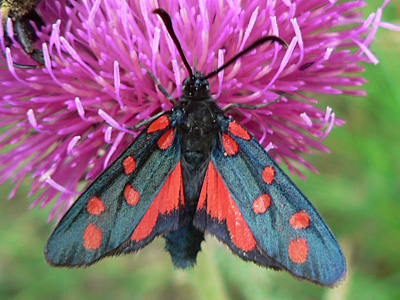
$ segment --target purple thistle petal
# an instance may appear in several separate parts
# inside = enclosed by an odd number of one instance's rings
[[[130,131],[130,127],[162,110],[168,110],[173,106],[158,89],[141,65],[149,69],[172,96],[177,98],[181,94],[182,80],[188,75],[176,48],[159,18],[151,13],[155,7],[148,1],[87,0],[77,1],[56,0],[40,2],[37,10],[47,24],[38,31],[39,43],[44,53],[45,69],[23,70],[14,67],[13,62],[33,64],[12,35],[13,46],[7,49],[4,39],[4,29],[0,23],[0,46],[7,58],[0,60],[0,81],[2,92],[0,103],[0,125],[8,128],[0,136],[0,147],[4,149],[0,155],[0,184],[11,177],[16,183],[9,196],[13,197],[22,180],[30,173],[33,177],[30,195],[41,192],[31,206],[45,206],[56,198],[49,220],[64,213],[75,199],[79,183],[86,179],[92,180],[124,150],[138,133]],[[257,0],[236,2],[228,1],[188,1],[168,0],[160,5],[169,12],[177,35],[190,63],[196,62],[196,68],[206,74],[221,65],[261,36],[277,35],[289,43],[287,50],[276,43],[262,45],[210,79],[211,91],[222,108],[230,103],[260,104],[272,102],[280,96],[275,91],[285,92],[279,102],[254,110],[238,109],[229,112],[240,122],[249,129],[276,160],[286,164],[290,172],[304,178],[297,167],[301,166],[317,172],[301,155],[314,149],[329,152],[321,143],[333,128],[342,124],[329,107],[324,110],[316,107],[318,94],[342,94],[365,96],[365,91],[361,87],[366,81],[360,74],[364,71],[363,63],[378,63],[377,57],[368,49],[379,27],[400,31],[400,27],[382,21],[382,11],[389,1],[385,1],[377,11],[364,19],[359,9],[367,4],[361,1],[346,2],[306,0],[278,1]],[[9,19],[6,24],[8,32],[14,31]]]

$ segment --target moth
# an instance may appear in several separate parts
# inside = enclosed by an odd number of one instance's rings
[[[146,127],[132,143],[83,193],[63,217],[50,237],[44,251],[46,259],[53,266],[81,267],[90,265],[105,257],[138,251],[160,235],[166,239],[166,249],[170,254],[174,265],[180,269],[194,266],[205,232],[213,235],[229,247],[233,253],[246,261],[251,261],[261,266],[278,270],[285,270],[300,279],[305,279],[324,286],[333,286],[345,278],[346,272],[346,262],[341,249],[333,234],[314,207],[299,189],[274,161],[246,128],[227,115],[227,111],[237,106],[252,109],[258,107],[235,104],[220,108],[210,94],[208,79],[262,43],[273,42],[285,45],[284,40],[274,36],[263,37],[245,49],[221,67],[205,76],[191,69],[172,27],[172,21],[164,10],[158,9],[153,12],[161,17],[180,54],[189,74],[183,82],[182,95],[178,101],[172,98],[153,77],[159,88],[174,104],[171,110],[162,112],[138,125]]]

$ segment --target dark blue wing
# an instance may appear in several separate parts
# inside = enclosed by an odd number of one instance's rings
[[[204,206],[209,220],[199,221],[206,229],[221,239],[229,239],[228,245],[236,253],[238,248],[245,252],[260,251],[268,261],[274,265],[287,270],[295,276],[326,286],[332,286],[343,280],[346,275],[346,263],[340,247],[332,233],[314,207],[289,178],[270,157],[258,142],[240,125],[227,118],[224,121],[221,137],[217,142],[211,156],[211,165],[215,166],[217,175],[222,179],[219,190],[226,189],[228,195],[219,195],[220,200],[228,207],[221,208],[221,204],[213,206],[213,201],[209,201],[209,193],[206,203],[199,202],[199,207]],[[226,226],[230,237],[225,237],[226,233],[221,235],[221,225]]]
[[[210,161],[204,180],[194,219],[194,223],[195,227],[204,232],[208,232],[214,235],[221,241],[228,245],[232,252],[246,261],[252,261],[262,266],[275,269],[282,269],[264,254],[258,246],[250,229],[247,225],[237,206],[231,196],[225,184],[215,168],[214,163]]]
[[[183,189],[180,159],[180,146],[179,137],[175,134],[169,114],[164,114],[150,124],[115,162],[100,175],[76,201],[57,226],[49,239],[44,252],[47,260],[51,265],[66,266],[85,266],[93,263],[105,256],[113,255],[137,250],[151,241],[156,235],[174,228],[178,226],[179,211],[183,206]]]

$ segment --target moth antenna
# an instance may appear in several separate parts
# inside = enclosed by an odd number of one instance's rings
[[[153,13],[157,14],[160,16],[164,23],[172,39],[175,44],[180,55],[186,68],[187,68],[189,74],[189,78],[193,76],[193,72],[186,58],[179,41],[173,29],[171,18],[165,10],[158,8],[153,11]]]
[[[278,37],[274,36],[266,36],[259,39],[243,50],[237,54],[227,62],[219,68],[212,71],[207,75],[202,78],[203,79],[207,79],[213,76],[214,76],[237,60],[237,59],[246,54],[255,48],[264,43],[270,41],[274,42],[278,42],[278,43],[286,48],[287,48],[287,43],[282,39]]]

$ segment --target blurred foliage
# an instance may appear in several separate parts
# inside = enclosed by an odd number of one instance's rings
[[[158,239],[137,254],[107,259],[87,269],[55,269],[47,265],[41,252],[55,222],[47,225],[46,221],[50,208],[27,210],[31,200],[26,198],[29,182],[25,183],[12,201],[5,201],[12,188],[11,182],[1,186],[0,191],[3,196],[0,205],[0,299],[26,300],[35,299],[203,299],[320,299],[333,300],[400,299],[400,200],[400,154],[400,83],[400,33],[380,28],[371,48],[380,60],[379,66],[368,65],[365,75],[369,82],[365,87],[368,93],[368,98],[336,96],[325,97],[320,103],[321,107],[328,105],[334,108],[336,116],[348,122],[341,128],[335,128],[324,143],[331,149],[331,154],[316,153],[308,158],[319,170],[320,174],[306,173],[307,181],[295,180],[316,206],[341,243],[348,261],[349,273],[345,283],[334,289],[325,289],[307,282],[298,281],[285,272],[276,272],[260,268],[251,263],[246,263],[231,254],[229,250],[213,238],[207,237],[195,268],[186,271],[174,270],[168,254],[163,250],[164,244],[162,239]],[[398,8],[393,1],[384,11],[384,21],[400,24]],[[375,10],[383,1],[369,1],[366,13]]]

